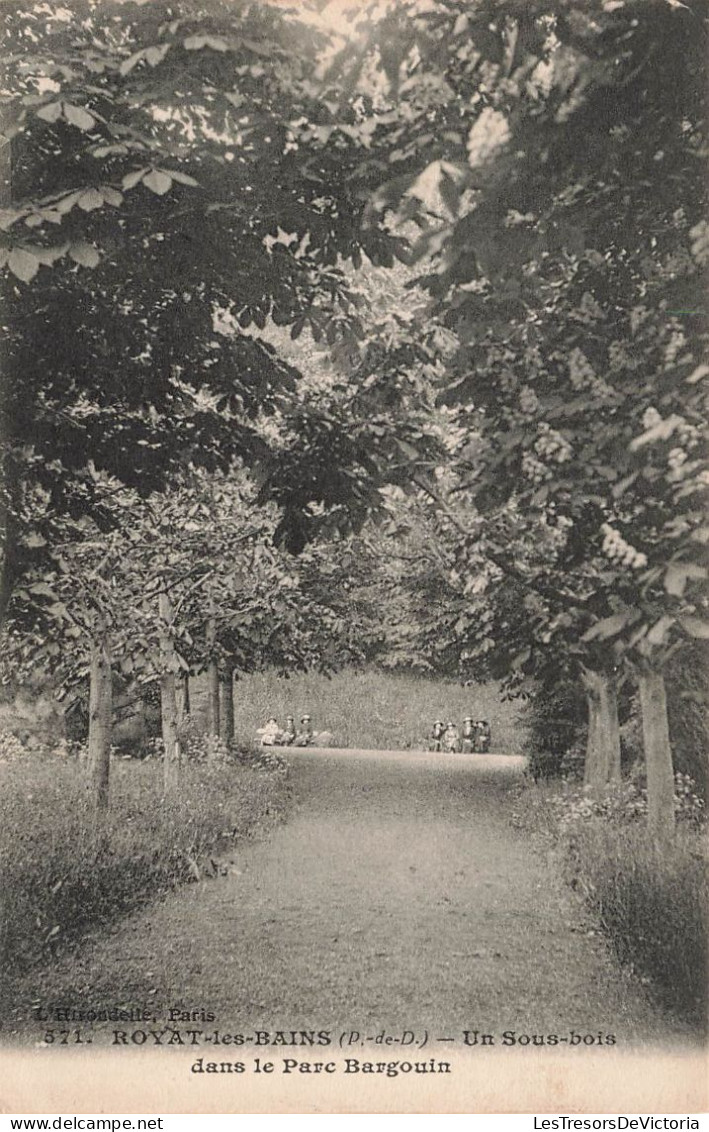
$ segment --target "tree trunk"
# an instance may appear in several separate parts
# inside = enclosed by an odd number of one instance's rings
[[[207,673],[208,689],[208,710],[207,727],[208,733],[218,737],[220,733],[220,682],[218,665],[215,659],[209,662]]]
[[[103,639],[91,642],[90,663],[88,765],[89,784],[93,802],[98,810],[107,810],[109,805],[110,761],[112,726],[112,676],[110,655],[107,640]]]
[[[218,664],[215,654],[216,638],[216,622],[214,616],[210,616],[207,623],[206,641],[208,662],[207,675],[207,727],[208,733],[216,736],[220,736],[220,686]]]
[[[172,608],[168,593],[161,593],[159,597],[161,673],[160,681],[161,699],[162,734],[164,749],[164,786],[165,792],[172,790],[178,784],[180,776],[180,749],[178,731],[178,718],[175,671],[177,666],[176,657],[171,631],[172,621]]]
[[[599,728],[599,720],[598,703],[592,696],[587,693],[588,721],[588,731],[584,765],[584,785],[596,787],[603,784],[603,776],[601,764],[601,752]]]
[[[648,828],[656,840],[667,840],[673,836],[675,825],[674,798],[674,774],[669,735],[665,682],[661,671],[648,666],[639,673],[639,687],[647,782],[648,806]]]
[[[621,751],[617,687],[614,677],[604,676],[601,683],[598,708],[599,714],[599,738],[604,754],[604,770],[606,782],[619,781],[621,776]]]
[[[584,769],[584,784],[593,787],[602,787],[620,778],[620,734],[618,716],[617,689],[614,677],[600,671],[584,669],[582,677],[588,704],[588,736],[586,757]]]
[[[5,135],[6,124],[10,116],[8,112],[7,116],[3,113],[0,123],[0,208],[10,208],[12,203],[12,139]]]
[[[600,727],[599,697],[597,687],[594,678],[596,674],[586,669],[583,674],[583,682],[586,694],[588,714],[588,728],[586,750],[584,764],[584,786],[598,787],[604,784]]]
[[[234,700],[233,677],[233,669],[228,668],[221,682],[221,715],[222,737],[227,744],[234,738]]]
[[[190,694],[189,673],[185,672],[181,675],[179,684],[180,692],[178,699],[178,716],[181,723],[190,713]]]

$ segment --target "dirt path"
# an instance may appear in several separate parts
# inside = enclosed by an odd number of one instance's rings
[[[577,901],[557,880],[551,868],[509,824],[507,790],[522,760],[497,756],[445,756],[410,753],[305,751],[292,754],[292,778],[296,799],[293,816],[266,839],[239,847],[228,875],[183,888],[82,947],[32,984],[37,999],[73,1004],[148,1003],[158,1011],[174,1004],[211,1009],[225,1029],[356,1029],[368,1035],[405,1028],[528,1033],[613,1033],[619,1044],[688,1039],[682,1025],[664,1017],[637,987],[619,973],[599,938],[589,934]]]

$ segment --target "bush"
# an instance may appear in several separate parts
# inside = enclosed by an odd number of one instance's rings
[[[112,770],[112,805],[109,814],[96,816],[86,793],[82,765],[63,748],[52,754],[16,750],[13,744],[10,757],[0,764],[0,787],[4,794],[6,819],[0,835],[0,868],[2,899],[0,915],[0,949],[6,974],[17,973],[42,959],[92,925],[106,923],[150,897],[183,882],[200,878],[212,855],[232,841],[246,835],[268,815],[285,808],[287,797],[284,774],[256,773],[256,763],[185,764],[179,794],[165,799],[161,791],[162,767],[158,761],[114,760]]]
[[[186,715],[179,724],[179,737],[182,751],[185,758],[193,762],[205,762],[210,763],[229,761],[231,754],[229,744],[219,736],[211,734],[202,729],[192,715]],[[159,755],[162,755],[162,739],[153,739],[151,745]]]
[[[707,998],[707,912],[709,897],[704,836],[705,810],[694,783],[685,775],[676,775],[675,808],[679,827],[671,844],[659,850],[646,832],[647,797],[642,783],[628,780],[598,793],[569,784],[522,787],[513,812],[513,823],[553,844],[565,880],[583,897],[614,949],[620,961],[667,998],[672,1009],[703,1024]]]
[[[528,771],[534,781],[557,778],[564,774],[573,777],[582,761],[587,725],[587,711],[585,697],[579,683],[573,680],[556,677],[539,685],[523,709],[522,718],[528,728],[529,736]],[[581,752],[581,759],[573,757],[576,752]]]
[[[287,776],[289,763],[279,753],[271,748],[263,748],[259,743],[232,739],[228,741],[204,730],[193,715],[187,715],[179,724],[179,739],[183,757],[191,763],[216,764],[236,763],[242,766]],[[164,752],[163,742],[160,737],[149,741],[147,748],[150,757],[162,759]]]
[[[648,808],[647,792],[642,775],[638,780],[628,780],[610,784],[602,790],[595,788],[568,787],[561,792],[553,795],[550,800],[557,814],[560,831],[568,832],[582,822],[600,818],[620,824],[636,823],[646,817]],[[677,821],[699,829],[705,820],[705,802],[697,793],[695,783],[688,776],[677,773],[675,777],[675,814]]]

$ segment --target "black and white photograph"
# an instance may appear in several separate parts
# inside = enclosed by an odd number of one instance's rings
[[[0,0],[0,453],[0,1109],[5,1113],[681,1113],[689,1130],[707,1108],[707,782],[709,775],[707,356],[707,0]]]

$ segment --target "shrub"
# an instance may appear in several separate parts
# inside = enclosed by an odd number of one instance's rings
[[[586,701],[579,683],[569,679],[555,678],[540,684],[524,707],[522,717],[529,731],[528,771],[535,781],[560,777],[563,773],[574,775],[579,760],[572,757],[577,749],[583,750],[586,731]]]
[[[184,718],[180,725],[179,734],[183,752],[186,758],[194,762],[213,763],[224,763],[235,762],[255,770],[262,770],[286,776],[288,770],[288,763],[279,753],[271,748],[265,748],[255,742],[243,741],[232,739],[227,742],[222,738],[209,733],[200,727],[195,717],[190,715]],[[152,746],[156,754],[162,756],[162,740],[154,740]]]
[[[646,817],[648,808],[646,788],[642,774],[637,780],[627,780],[610,784],[602,790],[595,788],[568,787],[561,792],[553,795],[550,800],[557,814],[560,830],[568,831],[579,822],[602,819],[620,824],[635,823]],[[696,784],[689,776],[678,773],[675,777],[675,814],[677,821],[698,828],[703,824],[705,817],[705,802],[696,792]]]
[[[114,760],[112,771],[112,805],[109,814],[97,816],[91,807],[79,761],[59,752],[51,756],[27,750],[0,766],[0,787],[4,791],[6,819],[0,835],[0,866],[2,901],[0,916],[0,949],[6,974],[16,973],[40,960],[91,925],[105,923],[157,893],[188,880],[200,878],[212,855],[231,841],[243,837],[270,814],[276,814],[286,806],[287,794],[283,775],[255,772],[255,768],[237,762],[184,766],[179,794],[165,799],[161,791],[162,769],[158,761]]]
[[[241,741],[234,739],[227,741],[204,730],[193,715],[184,717],[179,726],[179,734],[182,756],[191,763],[201,763],[210,765],[236,763],[255,770],[261,770],[286,775],[288,771],[288,762],[272,748],[264,748],[255,742]],[[165,753],[162,738],[154,738],[147,745],[147,753],[150,758],[162,759]]]
[[[182,752],[185,758],[192,762],[224,762],[229,760],[230,756],[229,744],[220,737],[206,732],[192,715],[186,715],[179,724],[179,737]],[[161,758],[163,751],[162,739],[158,738],[151,741],[151,747]]]
[[[26,743],[17,734],[7,731],[0,731],[0,763],[11,763],[26,757],[28,750]]]

